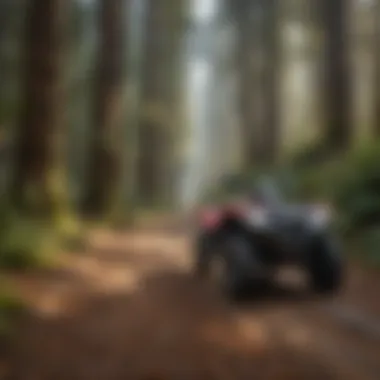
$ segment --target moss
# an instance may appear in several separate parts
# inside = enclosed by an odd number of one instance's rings
[[[47,224],[39,222],[34,219],[30,219],[23,217],[13,216],[3,227],[0,236],[0,267],[7,269],[24,269],[49,266],[54,253],[58,248],[58,241],[50,226]]]
[[[60,190],[55,193],[54,198],[56,202],[56,207],[50,208],[49,213],[32,212],[30,208],[22,212],[18,210],[17,211],[7,204],[0,205],[0,267],[6,269],[11,269],[24,270],[39,267],[49,267],[54,265],[58,252],[63,248],[68,248],[79,247],[83,242],[83,238],[84,234],[80,224],[68,208],[67,203],[62,195],[58,196]],[[57,201],[60,197],[61,201]]]

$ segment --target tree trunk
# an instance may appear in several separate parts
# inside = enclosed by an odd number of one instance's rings
[[[236,1],[232,0],[231,5],[236,28],[236,67],[238,71],[238,99],[240,115],[243,157],[243,166],[248,170],[252,168],[256,161],[257,145],[254,132],[257,125],[257,120],[254,109],[255,101],[255,86],[257,86],[257,82],[255,78],[253,66],[254,53],[256,49],[255,44],[258,38],[254,38],[255,23],[252,23],[253,7],[257,2],[253,4],[249,1],[243,0]]]
[[[117,189],[120,184],[121,176],[121,146],[123,135],[122,131],[123,113],[123,81],[124,45],[125,0],[100,0],[98,13],[99,37],[97,79],[95,91],[94,112],[95,117],[89,150],[90,159],[87,184],[85,193],[84,206],[86,212],[95,217],[102,217],[113,210]]]
[[[374,134],[376,138],[380,138],[380,48],[379,50],[380,42],[380,1],[377,1],[376,8],[376,14],[375,21],[376,25],[375,29],[374,48],[374,68],[375,72],[374,89],[374,116],[373,120],[374,124]]]
[[[22,208],[33,209],[38,212],[49,213],[67,196],[62,180],[63,152],[64,147],[63,135],[64,135],[62,106],[65,100],[63,80],[64,76],[64,63],[62,59],[65,53],[66,33],[66,27],[69,20],[69,0],[30,0],[28,4],[29,8],[26,14],[25,63],[25,75],[23,85],[23,102],[15,151],[14,176],[11,185],[11,196],[16,207]]]
[[[251,169],[256,165],[265,165],[272,164],[277,154],[279,134],[278,117],[278,80],[277,82],[279,53],[278,44],[277,11],[278,4],[276,0],[256,0],[252,2],[244,0],[232,2],[237,30],[237,67],[239,74],[240,107],[243,143],[243,158],[247,170]]]
[[[139,169],[138,190],[142,202],[147,205],[156,205],[161,202],[168,203],[174,187],[173,174],[176,135],[176,131],[180,123],[180,79],[181,55],[183,31],[183,13],[185,1],[181,0],[148,0],[145,47],[142,72],[143,80],[141,92],[141,99],[142,105],[140,122],[139,155],[138,165]]]
[[[324,59],[325,79],[323,95],[325,104],[326,120],[325,145],[329,151],[339,151],[344,150],[349,147],[353,139],[354,130],[351,121],[350,108],[351,110],[351,88],[348,49],[349,44],[348,39],[348,14],[349,2],[346,0],[316,0],[320,1],[322,21],[325,33],[325,48]]]
[[[279,100],[279,72],[280,64],[278,22],[278,0],[264,0],[263,5],[263,38],[262,40],[264,61],[263,74],[263,86],[262,91],[264,99],[264,118],[263,127],[257,148],[258,152],[257,157],[259,164],[266,165],[270,165],[274,163],[278,153],[280,140]]]

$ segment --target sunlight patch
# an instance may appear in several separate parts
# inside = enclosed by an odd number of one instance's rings
[[[72,300],[67,296],[63,296],[62,294],[50,293],[51,294],[46,294],[41,297],[34,302],[33,308],[36,312],[44,317],[54,317],[59,315],[66,314],[74,308],[74,304]]]
[[[203,339],[204,339],[211,343],[217,343],[218,345],[222,345],[231,349],[246,350],[250,350],[254,349],[259,351],[267,349],[269,341],[267,330],[263,324],[253,320],[252,319],[239,316],[234,322],[226,326],[225,322],[221,323],[215,322],[207,324],[202,330]]]
[[[249,341],[253,342],[257,342],[265,346],[268,342],[268,332],[267,328],[263,323],[256,320],[249,316],[238,316],[236,319],[236,324],[239,332],[243,337]]]

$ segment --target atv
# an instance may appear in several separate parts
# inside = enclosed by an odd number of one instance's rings
[[[237,200],[202,207],[197,214],[197,230],[195,256],[195,271],[197,275],[215,280],[221,291],[231,298],[239,297],[251,290],[271,281],[275,271],[284,266],[295,266],[305,270],[313,291],[326,294],[338,290],[342,282],[343,262],[340,248],[332,228],[333,216],[330,207],[323,204],[297,204],[286,202],[272,180],[262,179],[257,182],[254,188]]]

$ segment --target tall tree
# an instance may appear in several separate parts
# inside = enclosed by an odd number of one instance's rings
[[[230,5],[236,32],[236,67],[238,71],[238,84],[239,92],[238,97],[241,125],[241,132],[243,144],[243,157],[244,165],[247,169],[251,167],[256,160],[255,154],[256,150],[256,145],[254,133],[254,128],[256,123],[256,119],[254,110],[255,92],[255,85],[252,64],[256,39],[253,41],[254,33],[254,26],[252,22],[252,17],[254,14],[253,4],[256,5],[257,1],[253,3],[246,0],[231,0]]]
[[[351,89],[348,50],[349,45],[348,36],[348,16],[349,2],[346,0],[316,0],[320,3],[322,24],[324,28],[325,36],[324,68],[325,72],[324,92],[323,97],[325,106],[326,122],[325,142],[327,150],[336,151],[343,150],[349,146],[353,139],[354,129],[350,122],[351,117],[350,113],[351,105]]]
[[[261,131],[261,138],[259,138],[258,151],[257,157],[261,164],[271,164],[275,161],[279,148],[280,131],[279,108],[279,79],[278,81],[280,66],[279,25],[279,0],[265,0],[262,2],[263,12],[263,37],[262,39],[264,64],[263,71],[263,89],[264,109],[265,107],[263,127]]]
[[[375,72],[374,89],[374,111],[375,135],[377,138],[380,137],[380,48],[379,50],[380,42],[380,1],[378,0],[376,2],[375,28],[374,49],[374,68]]]
[[[7,1],[2,1],[0,4],[0,66],[1,83],[3,81],[4,69],[4,60],[3,53],[4,47],[3,49],[4,42],[8,36],[7,35],[7,24],[6,22],[8,17],[7,13],[9,12],[11,2],[6,0]]]
[[[257,0],[253,1],[241,0],[235,1],[231,0],[231,4],[237,32],[237,47],[236,51],[237,63],[237,68],[239,75],[239,97],[243,142],[243,158],[247,170],[255,165],[271,164],[274,160],[277,153],[279,133],[278,128],[278,83],[277,79],[278,69],[278,43],[277,10],[278,5],[276,0]]]
[[[26,16],[24,74],[23,83],[23,102],[15,148],[14,176],[11,185],[11,196],[15,205],[21,208],[33,208],[39,212],[50,213],[63,201],[66,193],[61,180],[63,160],[63,127],[62,107],[65,95],[63,82],[64,74],[63,59],[65,54],[66,28],[69,18],[69,11],[70,1],[64,0],[29,0]]]
[[[89,150],[90,159],[84,203],[85,210],[92,216],[101,217],[112,211],[113,203],[115,199],[117,188],[120,184],[121,172],[121,148],[120,143],[123,136],[122,132],[123,112],[123,76],[125,31],[124,27],[126,12],[125,6],[129,6],[129,2],[124,0],[99,0],[98,20],[99,36],[97,79],[95,91],[94,112],[94,123]]]
[[[139,169],[139,193],[144,203],[152,204],[167,200],[173,186],[172,180],[176,130],[179,126],[180,92],[180,73],[183,36],[185,0],[147,0],[145,41],[142,72],[143,80],[141,92],[142,109],[139,128],[140,132],[139,157],[138,163]]]

